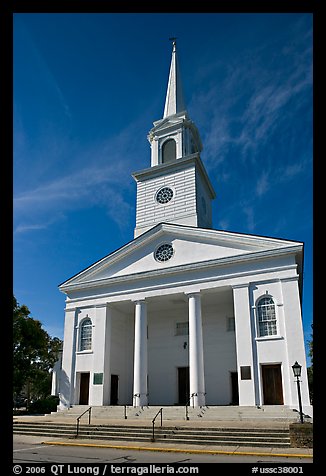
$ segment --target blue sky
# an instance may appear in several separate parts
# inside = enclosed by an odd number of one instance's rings
[[[303,322],[306,341],[310,338],[312,318],[312,16],[308,13],[223,14],[213,13],[175,14],[145,13],[26,14],[14,14],[14,294],[20,304],[25,304],[51,335],[63,338],[65,296],[58,291],[59,284],[132,239],[135,222],[136,186],[130,173],[150,166],[150,147],[146,137],[155,120],[162,118],[171,54],[170,36],[176,36],[184,92],[189,115],[198,127],[204,147],[201,156],[217,194],[213,207],[213,227],[217,229],[303,241],[305,246],[303,308]]]

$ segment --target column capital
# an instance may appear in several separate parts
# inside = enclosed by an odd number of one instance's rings
[[[67,307],[64,309],[66,313],[69,312],[77,312],[77,313],[81,312],[79,307],[71,307],[67,308]]]
[[[111,303],[107,302],[103,303],[97,304],[94,305],[95,309],[106,308],[108,308],[109,307]]]
[[[183,293],[189,298],[190,297],[194,297],[192,296],[196,297],[196,296],[200,297],[202,295],[201,292],[202,291],[195,291],[193,292],[187,292]]]
[[[249,288],[250,287],[250,283],[243,283],[241,284],[237,284],[231,285],[231,287],[234,291],[234,289]]]
[[[295,275],[295,276],[283,278],[280,278],[280,281],[281,283],[295,281],[299,281],[299,275]]]
[[[146,299],[144,298],[140,299],[134,299],[131,301],[135,304],[144,304],[146,303],[147,305]]]

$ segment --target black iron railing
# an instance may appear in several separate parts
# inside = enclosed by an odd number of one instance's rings
[[[87,413],[87,412],[89,413],[88,418],[88,424],[92,423],[91,422],[91,411],[92,407],[90,407],[84,411],[78,418],[77,416],[76,423],[76,438],[78,437],[79,433],[79,429],[80,421],[81,417]]]
[[[155,439],[155,421],[159,414],[161,415],[160,421],[160,425],[162,428],[163,418],[163,406],[157,413],[153,419],[152,422],[152,440],[154,443]]]

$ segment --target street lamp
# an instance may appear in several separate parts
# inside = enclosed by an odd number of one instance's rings
[[[296,378],[298,395],[299,408],[300,416],[300,422],[303,423],[304,423],[303,417],[302,406],[301,395],[300,384],[300,380],[302,366],[296,361],[294,365],[292,367],[293,373]]]

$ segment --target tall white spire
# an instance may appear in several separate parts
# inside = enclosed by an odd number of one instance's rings
[[[173,38],[173,43],[172,56],[169,77],[166,98],[164,111],[163,118],[176,114],[180,112],[185,111],[185,103],[183,94],[181,81],[180,74],[177,57],[176,46],[176,40],[177,39]]]
[[[163,118],[153,122],[154,127],[150,130],[147,137],[151,146],[151,167],[134,173],[133,176],[137,183],[137,197],[135,238],[159,223],[164,222],[196,227],[212,228],[212,210],[211,203],[215,196],[215,192],[208,177],[200,157],[202,145],[197,128],[185,109],[185,104],[182,92],[177,60],[175,38],[173,40],[172,56]]]

